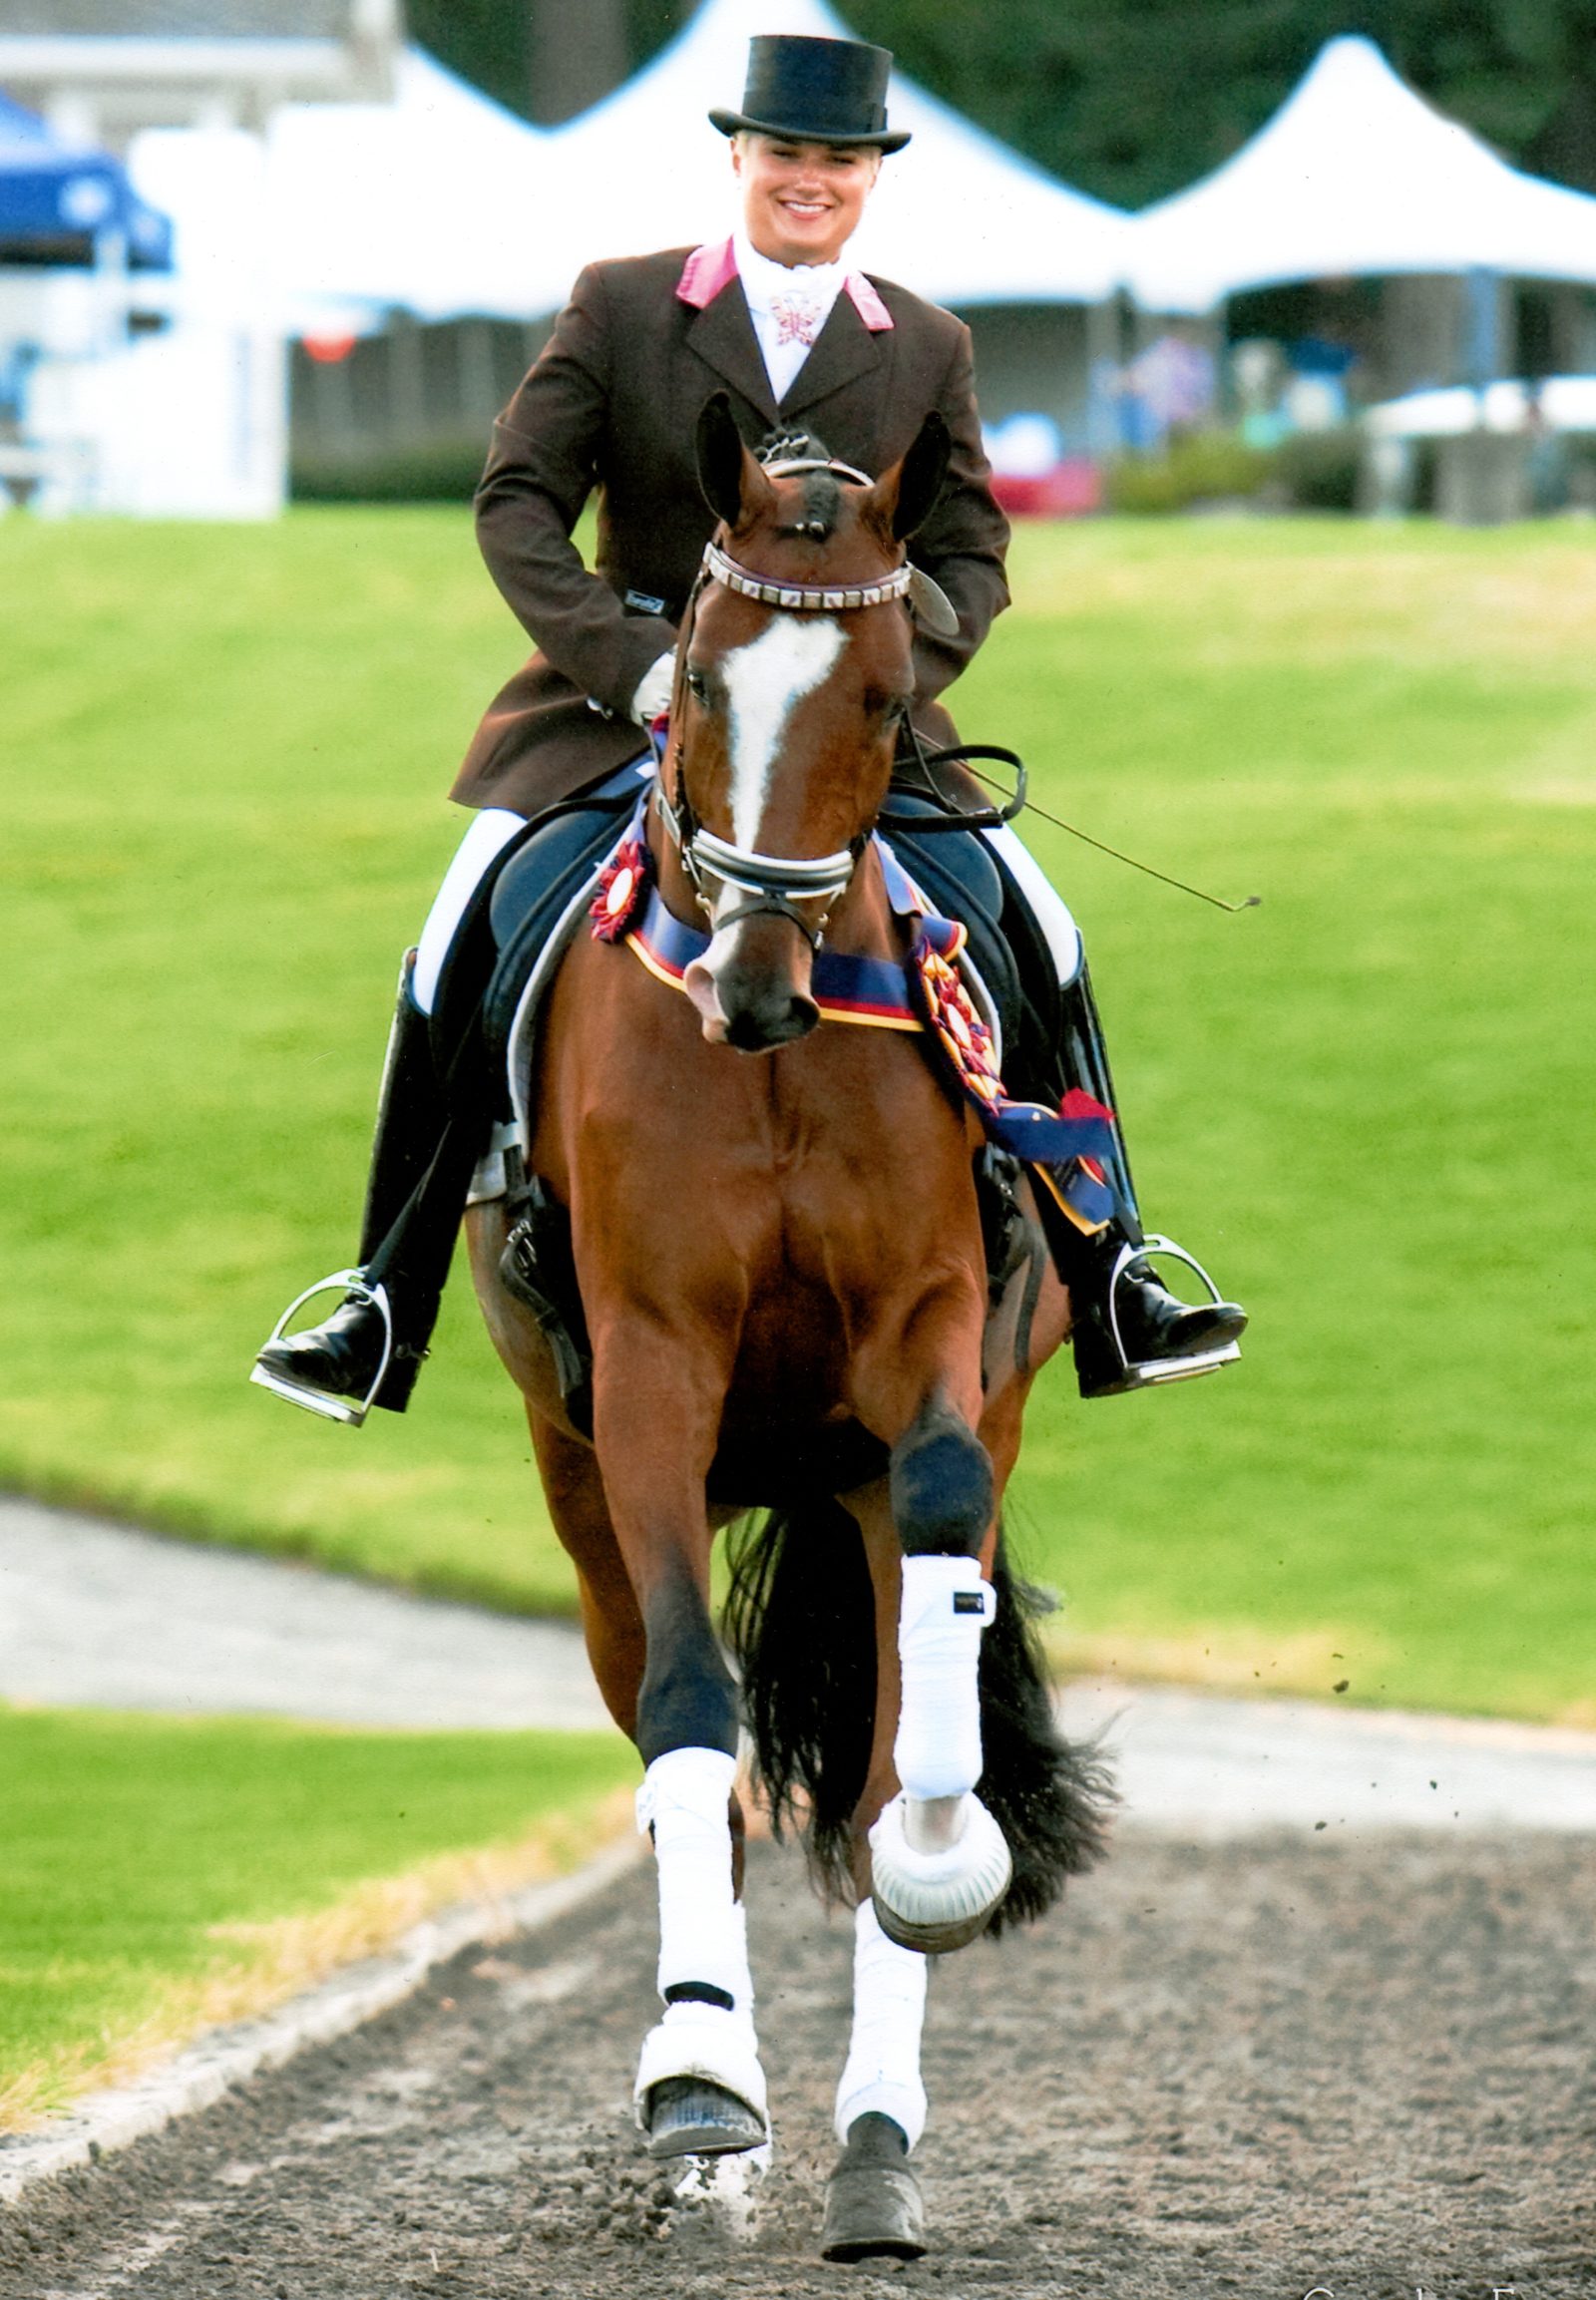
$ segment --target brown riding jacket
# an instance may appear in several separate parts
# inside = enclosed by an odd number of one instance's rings
[[[955,443],[948,484],[934,514],[912,541],[911,556],[948,593],[962,625],[957,640],[916,639],[918,694],[927,705],[962,672],[1008,598],[1002,567],[1009,530],[991,494],[975,399],[970,332],[955,316],[882,279],[844,289],[784,401],[775,403],[728,244],[597,263],[583,272],[550,340],[499,420],[476,501],[477,535],[491,574],[539,649],[496,698],[477,731],[451,796],[469,807],[500,806],[531,815],[635,757],[643,744],[627,709],[645,671],[671,645],[714,519],[699,490],[694,465],[695,422],[706,399],[728,388],[739,425],[752,442],[779,423],[810,429],[835,457],[877,476],[908,449],[930,409],[941,409]],[[570,536],[590,494],[599,490],[598,575],[586,570]],[[942,710],[915,712],[932,739],[951,740],[951,723]]]

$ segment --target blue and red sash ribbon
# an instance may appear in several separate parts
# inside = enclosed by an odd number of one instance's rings
[[[1103,1228],[1116,1213],[1116,1199],[1106,1180],[1115,1152],[1113,1112],[1080,1089],[1070,1088],[1057,1112],[1009,1097],[1003,1089],[991,1030],[977,1009],[957,962],[965,941],[965,928],[926,909],[908,969],[929,1038],[943,1065],[978,1112],[988,1139],[1040,1172],[1055,1199],[1076,1226],[1090,1233]]]
[[[907,960],[841,954],[823,948],[815,955],[810,989],[824,1019],[925,1033],[940,1067],[974,1108],[989,1139],[1038,1172],[1075,1226],[1089,1233],[1105,1227],[1119,1209],[1107,1177],[1117,1163],[1114,1112],[1077,1087],[1068,1090],[1057,1112],[1004,1093],[992,1032],[973,1001],[960,962],[966,941],[965,927],[938,914],[908,876],[885,840],[873,840],[894,912],[915,922],[915,941]],[[655,885],[640,801],[637,815],[600,875],[591,911],[596,939],[624,943],[655,977],[680,989],[688,966],[708,950],[711,938],[670,914]]]
[[[909,1001],[904,964],[899,960],[838,954],[822,948],[814,957],[810,991],[826,1019],[912,1031],[923,1028],[921,1016]],[[708,950],[710,938],[680,921],[666,909],[655,886],[650,885],[625,936],[633,953],[655,977],[680,987],[688,966]]]

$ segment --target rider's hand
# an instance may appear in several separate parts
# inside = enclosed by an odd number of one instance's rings
[[[645,673],[637,688],[630,705],[630,715],[638,725],[646,727],[657,717],[668,710],[674,682],[675,654],[672,649],[660,655]]]

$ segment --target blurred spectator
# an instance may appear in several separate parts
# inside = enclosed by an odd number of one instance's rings
[[[983,431],[984,443],[994,470],[993,494],[1009,516],[1069,517],[1090,513],[1102,508],[1102,486],[1097,467],[1088,456],[1065,457],[1059,428],[1051,418],[1039,412],[1022,412]]]
[[[1229,383],[1239,415],[1241,436],[1248,447],[1266,452],[1277,447],[1289,429],[1281,404],[1284,381],[1284,355],[1278,342],[1266,337],[1249,337],[1235,344],[1229,356]]]
[[[1154,452],[1170,433],[1198,429],[1211,414],[1215,395],[1215,361],[1207,348],[1167,331],[1122,369],[1119,384],[1122,439],[1133,452]]]
[[[999,424],[983,429],[984,444],[995,474],[1004,477],[1042,478],[1052,471],[1062,458],[1062,440],[1056,423],[1043,413],[1016,413]]]

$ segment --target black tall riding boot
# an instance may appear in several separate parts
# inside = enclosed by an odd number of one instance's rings
[[[415,952],[409,952],[403,965],[383,1076],[361,1234],[359,1267],[326,1281],[311,1293],[345,1288],[344,1302],[322,1325],[289,1337],[275,1334],[258,1354],[251,1379],[313,1412],[358,1425],[372,1404],[404,1411],[433,1330],[480,1135],[480,1125],[450,1123],[451,1096],[436,1072],[428,1018],[415,1003],[412,986]]]
[[[1102,1158],[1044,1175],[1043,1217],[1057,1265],[1071,1293],[1075,1317],[1073,1342],[1079,1393],[1091,1399],[1203,1374],[1235,1358],[1248,1316],[1240,1306],[1222,1300],[1201,1266],[1171,1241],[1143,1233],[1098,1014],[1084,958],[1072,982],[1061,985],[1057,1050],[1064,1083],[1066,1115],[1072,1098],[1084,1097],[1109,1116]],[[1197,1273],[1212,1298],[1201,1305],[1187,1305],[1161,1285],[1147,1258],[1149,1252],[1172,1256]]]

